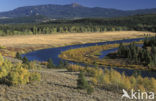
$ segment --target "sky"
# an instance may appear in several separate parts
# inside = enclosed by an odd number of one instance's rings
[[[119,9],[124,10],[132,10],[139,9],[152,8],[156,8],[156,0],[0,0],[0,12],[12,10],[18,7],[29,6],[34,5],[51,4],[61,4],[61,5],[74,3],[78,3],[84,6],[92,7],[96,7],[111,8]]]

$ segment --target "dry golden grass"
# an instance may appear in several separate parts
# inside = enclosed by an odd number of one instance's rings
[[[0,37],[0,45],[2,45],[8,47],[14,47],[18,48],[20,47],[25,48],[23,47],[38,46],[50,46],[52,47],[68,45],[73,44],[78,44],[94,42],[108,41],[113,40],[125,39],[130,38],[134,38],[143,37],[145,33],[146,34],[149,34],[154,35],[154,33],[148,32],[130,31],[120,31],[116,32],[112,32],[94,33],[69,33],[59,34],[41,35],[30,35],[16,36],[12,36]]]

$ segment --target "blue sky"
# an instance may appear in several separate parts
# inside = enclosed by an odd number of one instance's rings
[[[156,0],[0,0],[0,12],[5,11],[11,10],[16,8],[19,7],[33,5],[50,4],[63,4],[61,5],[66,4],[75,3],[75,2],[85,6],[93,7],[97,7],[112,8],[120,9],[125,10],[143,9],[146,8],[156,8]]]

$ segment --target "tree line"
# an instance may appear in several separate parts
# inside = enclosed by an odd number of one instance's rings
[[[121,58],[127,58],[129,62],[136,64],[139,64],[144,65],[150,67],[156,66],[156,37],[151,37],[153,38],[146,38],[144,41],[142,48],[137,46],[136,45],[134,42],[129,45],[130,46],[124,46],[121,42],[119,48],[117,52],[117,56],[119,56]]]
[[[91,18],[72,20],[58,20],[41,23],[37,23],[21,24],[0,24],[0,34],[1,36],[10,35],[29,34],[44,34],[61,33],[75,33],[80,32],[78,33],[85,32],[96,32],[115,31],[130,30],[143,31],[147,31],[156,32],[156,18],[155,20],[156,14],[152,14],[150,15],[140,15],[127,17],[113,18]]]

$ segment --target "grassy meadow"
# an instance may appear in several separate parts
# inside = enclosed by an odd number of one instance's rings
[[[150,34],[152,36],[155,34],[151,32],[132,31],[116,31],[114,32],[105,32],[87,33],[75,33],[53,34],[45,35],[41,34],[39,35],[24,35],[6,36],[1,36],[0,39],[0,47],[1,45],[0,51],[3,55],[7,56],[11,56],[14,57],[17,51],[21,53],[23,53],[35,50],[43,49],[47,48],[63,46],[67,45],[78,44],[90,43],[99,42],[109,41],[113,40],[117,40],[133,38],[137,38],[144,37],[144,35]]]
[[[143,36],[146,34],[154,35],[154,33],[150,32],[132,31],[117,31],[115,32],[105,32],[87,33],[72,33],[56,34],[42,35],[44,34],[38,35],[22,35],[8,36],[0,37],[0,42],[2,46],[13,47],[22,47],[42,45],[50,45],[55,47],[58,46],[62,46],[72,44],[81,44],[86,43],[106,41],[117,40],[133,38],[145,37]]]

